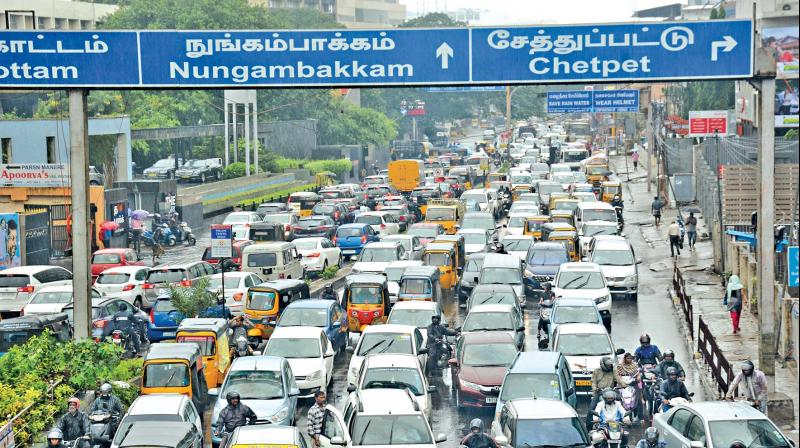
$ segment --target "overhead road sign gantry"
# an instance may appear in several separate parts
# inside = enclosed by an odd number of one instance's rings
[[[185,88],[390,86],[395,85],[483,85],[745,78],[753,76],[752,22],[748,20],[721,20],[704,22],[516,27],[419,29],[275,31],[0,31],[0,88]]]
[[[595,113],[630,112],[639,112],[639,91],[631,89],[625,90],[575,90],[569,91],[547,92],[547,113],[580,113],[584,112]]]

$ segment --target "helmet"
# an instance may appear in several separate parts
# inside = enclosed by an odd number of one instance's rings
[[[500,251],[504,250],[504,245],[501,243],[497,245],[497,250]]]
[[[668,377],[675,376],[677,377],[678,373],[678,370],[674,367],[668,367],[666,370],[666,374]]]
[[[611,404],[615,401],[616,401],[617,396],[615,392],[612,390],[608,389],[603,392],[603,399],[606,403],[607,404]]]
[[[333,284],[331,283],[329,283],[325,285],[325,289],[326,291],[330,291],[333,290]]]
[[[124,312],[128,311],[128,307],[127,303],[120,303],[118,307],[119,311],[120,312]]]
[[[650,344],[651,340],[649,334],[642,334],[639,339],[641,345],[642,344]]]
[[[748,360],[746,360],[741,363],[741,369],[745,376],[751,376],[753,372],[755,367],[752,361]]]
[[[63,434],[61,430],[57,428],[54,428],[49,431],[47,435],[47,439],[50,440],[56,439],[60,441],[63,440]]]
[[[105,383],[101,385],[100,390],[101,395],[107,396],[111,394],[113,389],[110,383]]]
[[[659,433],[657,428],[653,427],[648,427],[645,431],[645,438],[648,445],[652,447],[656,445],[658,441],[659,437]]]
[[[607,356],[601,359],[600,364],[600,368],[604,371],[606,372],[610,372],[613,368],[613,362],[611,358]]]
[[[72,397],[68,399],[68,405],[74,404],[78,407],[80,407],[81,402],[79,401],[81,400],[76,397]]]
[[[666,360],[667,357],[671,357],[674,361],[675,355],[674,350],[668,349],[664,351],[663,356]]]
[[[240,399],[240,395],[239,393],[235,391],[232,391],[227,393],[226,398],[227,403],[230,405],[232,400],[235,399],[241,400]]]
[[[477,428],[481,432],[483,432],[484,426],[483,422],[480,418],[476,418],[471,420],[470,425],[470,430],[476,429]]]
[[[438,315],[434,315],[430,317],[432,318],[431,319],[432,323],[439,323],[441,321],[441,317]]]
[[[746,448],[747,444],[746,446],[742,441],[737,440],[733,442],[732,442],[730,446],[730,448]]]

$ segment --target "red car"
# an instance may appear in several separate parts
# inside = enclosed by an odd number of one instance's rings
[[[244,248],[254,243],[254,241],[248,240],[238,240],[233,242],[232,246],[233,250],[233,257],[230,259],[239,266],[241,264],[242,252]],[[205,250],[202,256],[202,261],[205,261],[215,267],[218,265],[220,260],[211,257],[211,246],[205,248]]]
[[[144,266],[144,264],[139,258],[133,249],[123,248],[111,248],[98,250],[93,253],[91,260],[91,272],[93,281],[98,277],[100,273],[109,268],[123,266]]]
[[[452,384],[456,392],[456,399],[458,407],[495,408],[502,382],[507,369],[516,357],[518,351],[513,339],[506,333],[498,332],[463,333],[456,345],[455,358],[450,360],[452,376]]]

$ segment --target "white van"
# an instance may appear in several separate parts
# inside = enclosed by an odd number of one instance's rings
[[[613,206],[605,202],[595,201],[597,202],[582,202],[578,204],[575,213],[576,227],[580,227],[581,223],[592,221],[604,221],[616,224],[618,223],[617,215]]]
[[[293,243],[287,242],[268,242],[249,245],[242,252],[241,272],[253,272],[260,277],[262,281],[268,281],[282,279],[304,279],[304,269],[300,261],[301,257]]]

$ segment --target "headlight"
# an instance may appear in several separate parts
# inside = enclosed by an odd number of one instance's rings
[[[481,386],[475,383],[469,382],[470,381],[460,380],[460,385],[466,388],[471,389],[476,391],[480,391],[481,390]]]
[[[634,274],[633,275],[627,276],[625,279],[625,283],[638,283],[638,275]]]
[[[602,296],[595,299],[595,302],[598,304],[603,303],[610,300],[611,298],[610,294],[608,294],[603,296]]]
[[[284,407],[277,413],[269,418],[269,420],[273,423],[278,423],[281,421],[286,419],[288,415],[289,411],[288,407]]]
[[[307,374],[306,380],[310,381],[314,381],[320,379],[321,377],[321,371],[315,371],[308,375]]]

